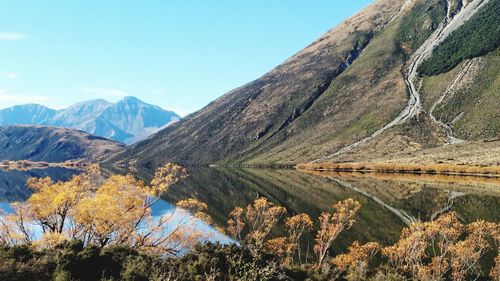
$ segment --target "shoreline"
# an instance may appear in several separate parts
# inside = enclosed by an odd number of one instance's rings
[[[456,185],[457,184],[461,184],[481,187],[481,191],[484,191],[484,188],[495,188],[496,192],[500,191],[496,188],[500,187],[500,177],[490,177],[478,176],[458,175],[436,174],[421,174],[398,173],[358,172],[345,172],[329,171],[307,170],[297,170],[298,172],[306,174],[327,177],[329,177],[359,179],[369,179],[385,181],[415,182],[424,183],[436,183]]]
[[[0,169],[9,170],[18,170],[22,171],[22,170],[45,169],[55,167],[73,169],[81,169],[87,167],[89,163],[76,160],[71,160],[63,162],[53,162],[37,161],[19,160],[17,161],[5,160],[0,162]]]
[[[500,177],[500,166],[477,166],[448,164],[411,164],[389,163],[354,163],[303,163],[296,166],[296,170],[313,171],[353,172],[370,173],[401,174],[416,174],[439,175],[464,176],[487,177]]]

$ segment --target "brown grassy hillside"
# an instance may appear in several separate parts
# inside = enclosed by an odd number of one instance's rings
[[[291,164],[323,159],[329,161],[359,161],[367,159],[379,159],[441,147],[455,136],[453,130],[457,129],[457,137],[467,140],[497,139],[495,101],[498,96],[496,85],[495,53],[486,55],[478,67],[479,71],[467,73],[471,80],[465,90],[452,90],[458,94],[448,96],[431,112],[431,108],[451,85],[461,71],[454,69],[437,77],[421,77],[410,75],[412,66],[420,56],[431,55],[433,50],[422,52],[420,46],[434,44],[442,30],[456,16],[467,25],[460,15],[474,15],[481,8],[467,9],[486,0],[478,0],[465,8],[461,0],[454,0],[449,10],[446,1],[434,0],[403,1],[399,0],[377,0],[369,7],[334,28],[300,52],[260,78],[224,95],[204,108],[142,142],[136,144],[108,159],[105,163],[117,166],[145,169],[155,168],[168,161],[186,164],[240,163],[251,164]],[[418,92],[422,102],[411,115],[374,137],[369,137],[405,112],[409,102],[408,84],[413,84]],[[334,155],[337,151],[368,137],[368,141],[341,155]],[[449,24],[458,28],[455,33],[446,31],[451,38],[461,31],[460,25]],[[461,158],[457,151],[452,158]],[[486,75],[477,75],[483,71]]]
[[[89,161],[94,161],[105,155],[116,152],[124,148],[124,145],[118,142],[95,136],[89,134],[78,130],[59,127],[33,126],[0,126],[0,160],[24,160],[54,162],[61,162],[78,159]]]

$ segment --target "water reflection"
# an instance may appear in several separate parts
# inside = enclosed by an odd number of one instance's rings
[[[74,175],[81,172],[79,170],[75,170],[57,167],[50,167],[45,169],[22,170],[24,171],[16,170],[6,170],[0,169],[0,204],[5,205],[9,202],[24,201],[31,195],[31,190],[26,187],[26,182],[29,177],[51,177],[55,182],[60,180],[64,181],[68,180]]]
[[[335,252],[341,252],[356,239],[362,242],[376,241],[386,245],[393,243],[398,239],[402,228],[411,221],[432,219],[447,211],[455,211],[460,219],[466,223],[480,219],[496,222],[500,222],[500,179],[401,175],[338,173],[315,173],[308,174],[286,169],[246,169],[191,167],[189,176],[184,182],[174,185],[153,208],[153,213],[156,217],[173,211],[176,207],[170,203],[189,198],[195,198],[208,204],[209,208],[208,212],[219,226],[225,226],[229,212],[236,206],[244,207],[260,196],[264,196],[277,204],[286,207],[289,213],[306,213],[316,219],[322,211],[329,210],[335,202],[349,198],[359,201],[362,205],[353,227],[341,235],[334,245]],[[55,168],[45,170],[19,171],[0,171],[0,208],[8,210],[10,202],[26,199],[31,194],[24,184],[27,178],[31,176],[45,177],[50,176],[56,180],[66,180],[79,171]],[[209,227],[201,223],[198,227],[208,232],[214,231]],[[141,173],[140,177],[147,181],[151,173]],[[277,228],[272,235],[282,235],[284,230]],[[218,240],[229,241],[222,236],[216,235]],[[312,244],[313,237],[309,236],[305,238]],[[107,171],[108,175],[117,171]]]
[[[189,197],[193,197],[208,204],[210,214],[219,225],[225,225],[228,213],[236,206],[245,206],[260,196],[264,196],[277,204],[286,207],[290,214],[305,212],[316,219],[322,211],[329,210],[335,202],[348,198],[353,198],[359,201],[362,205],[353,228],[341,235],[334,245],[335,252],[340,252],[356,239],[362,242],[377,241],[386,245],[393,243],[398,240],[402,227],[415,220],[428,220],[448,211],[455,211],[460,219],[465,223],[481,219],[496,222],[500,222],[500,212],[497,211],[500,206],[500,184],[498,180],[463,180],[458,177],[445,179],[441,178],[404,176],[392,178],[370,174],[340,174],[336,173],[306,174],[291,170],[267,169],[195,168],[191,168],[189,179],[172,187],[165,197],[170,201],[177,201]],[[284,231],[278,229],[273,235],[280,235]],[[308,236],[309,243],[313,241],[313,237]]]
[[[31,177],[49,177],[54,181],[68,181],[73,175],[83,172],[80,170],[75,170],[51,167],[46,169],[22,170],[0,170],[0,215],[13,212],[11,203],[27,200],[31,194],[31,190],[26,185],[26,181]],[[232,241],[199,219],[195,218],[185,211],[175,207],[175,205],[160,198],[160,200],[156,201],[151,207],[153,218],[158,219],[165,217],[169,218],[170,222],[166,231],[166,234],[180,226],[184,227],[189,226],[203,233],[203,239],[211,241],[219,241],[223,243],[227,243]],[[41,236],[42,230],[38,225],[31,225],[32,231],[36,237]],[[105,175],[111,175],[108,171]]]

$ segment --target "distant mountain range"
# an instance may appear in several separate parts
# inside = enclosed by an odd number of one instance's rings
[[[91,134],[111,139],[128,144],[133,143],[146,138],[157,131],[181,119],[175,112],[165,110],[157,106],[146,103],[134,97],[127,97],[116,103],[111,103],[101,99],[85,101],[73,105],[65,109],[59,110],[55,110],[39,104],[32,104],[18,105],[0,110],[0,125],[33,125],[56,126],[81,130]]]

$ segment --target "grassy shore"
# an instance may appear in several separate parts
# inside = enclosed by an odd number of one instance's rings
[[[432,174],[455,175],[479,176],[500,177],[500,166],[477,166],[448,164],[411,164],[389,163],[353,163],[305,163],[295,166],[299,170],[331,171],[344,172],[365,172],[388,173],[422,174]]]
[[[5,160],[0,162],[0,169],[17,170],[22,170],[43,169],[53,167],[58,167],[76,169],[84,168],[88,166],[89,163],[78,160],[71,160],[63,162],[56,163],[41,161],[37,161],[19,160],[17,161]]]

